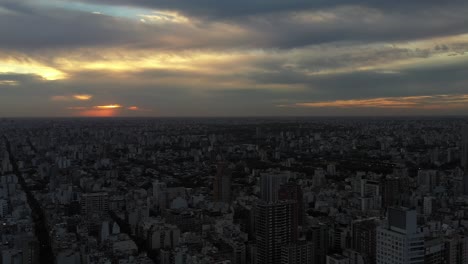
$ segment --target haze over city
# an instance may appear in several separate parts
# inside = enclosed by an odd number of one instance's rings
[[[462,115],[467,113],[468,103],[468,3],[462,0],[448,1],[374,1],[352,0],[239,1],[87,0],[80,1],[60,0],[0,0],[0,117],[15,117],[206,116],[293,116],[366,115]]]

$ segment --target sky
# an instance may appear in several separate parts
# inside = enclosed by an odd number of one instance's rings
[[[0,0],[0,117],[72,117],[149,116],[153,117],[192,116],[299,116],[468,115],[468,0],[415,0],[407,1],[367,0],[245,0],[230,1],[202,0]]]

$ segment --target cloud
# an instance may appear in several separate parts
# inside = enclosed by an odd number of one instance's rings
[[[15,86],[19,85],[19,82],[15,80],[0,80],[0,86]]]
[[[313,1],[307,0],[294,0],[290,1],[276,0],[270,0],[266,2],[263,0],[249,0],[227,1],[207,0],[191,1],[187,0],[179,1],[153,0],[86,0],[86,2],[93,3],[99,3],[108,5],[135,6],[165,10],[173,10],[196,16],[204,16],[220,18],[225,17],[233,17],[249,15],[259,15],[290,11],[314,10],[326,8],[331,8],[346,5],[352,5],[365,6],[394,12],[399,11],[403,11],[414,12],[412,11],[428,8],[435,8],[451,6],[461,6],[467,2],[460,0],[453,0],[448,3],[432,0],[395,1],[391,2],[384,0],[317,0]]]
[[[405,9],[392,12],[366,1],[355,1],[345,5],[327,4],[323,1],[315,8],[298,8],[310,4],[301,1],[295,4],[275,2],[259,5],[260,10],[264,8],[276,12],[262,12],[258,15],[249,14],[250,5],[235,1],[231,4],[205,2],[206,10],[213,6],[226,6],[228,11],[240,8],[244,11],[245,17],[229,19],[206,17],[196,12],[184,15],[179,9],[165,8],[165,1],[159,2],[161,9],[147,9],[147,13],[135,15],[134,19],[104,15],[96,15],[83,10],[45,7],[30,1],[26,1],[19,4],[2,5],[14,11],[0,15],[0,34],[7,37],[0,42],[0,49],[22,51],[30,53],[39,50],[62,50],[89,48],[122,48],[154,50],[165,52],[187,50],[227,50],[264,49],[285,49],[340,42],[393,42],[462,34],[467,33],[466,28],[468,21],[466,5],[447,5],[442,9],[416,8],[410,12]],[[200,6],[178,1],[166,1],[179,3],[182,9],[190,7],[196,10]],[[429,1],[425,6],[439,6],[433,1]],[[134,3],[122,1],[121,4],[131,5]],[[382,7],[391,8],[393,5],[383,5],[381,0]],[[105,3],[112,5],[114,1]]]
[[[84,101],[89,100],[94,96],[87,94],[77,94],[72,96],[74,97],[73,98],[78,100],[82,100]]]
[[[425,110],[422,105],[433,107],[449,103],[449,99],[403,99],[412,96],[464,95],[468,93],[468,21],[466,0],[443,3],[434,0],[396,1],[370,0],[290,1],[225,1],[203,0],[198,1],[90,0],[86,2],[45,0],[41,1],[0,1],[0,33],[3,37],[0,43],[0,85],[3,89],[0,99],[0,114],[5,115],[78,115],[80,111],[84,115],[106,115],[104,111],[117,115],[154,115],[155,104],[159,115],[248,115],[252,113],[270,115],[307,114],[315,110],[324,114],[348,113],[362,113],[370,109],[380,112],[412,109]],[[466,111],[458,106],[447,110],[457,114]],[[314,103],[308,107],[298,107],[295,103]],[[295,106],[280,108],[275,105]],[[454,106],[462,103],[450,102]]]
[[[0,50],[0,74],[6,74],[10,73],[17,74],[33,74],[41,77],[42,79],[52,81],[66,78],[66,74],[63,72],[51,66],[47,65],[27,56],[23,55],[18,55],[12,56],[5,52],[5,53]]]
[[[146,22],[151,23],[165,23],[163,24],[170,23],[189,23],[190,19],[189,18],[179,14],[176,12],[158,11],[154,11],[149,14],[141,14],[139,15],[140,19],[140,21],[146,23]]]
[[[330,101],[308,102],[296,103],[292,105],[278,105],[281,107],[295,107],[318,108],[325,108],[329,107],[334,108],[375,108],[418,109],[439,109],[468,108],[468,94],[456,94],[454,95],[434,95],[420,96],[398,97],[388,97],[364,99],[340,100]]]
[[[75,94],[73,95],[55,95],[51,96],[51,100],[54,101],[85,101],[90,100],[93,96],[89,94]]]

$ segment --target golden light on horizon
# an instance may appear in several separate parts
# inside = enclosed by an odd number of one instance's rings
[[[62,71],[52,67],[45,65],[30,58],[25,58],[21,60],[8,58],[4,60],[0,60],[0,73],[30,74],[33,74],[41,77],[42,79],[50,81],[59,80],[67,78],[67,75]]]
[[[459,94],[449,95],[443,94],[441,95],[429,95],[417,96],[395,97],[387,97],[363,99],[357,99],[341,100],[329,101],[307,102],[298,103],[291,105],[279,105],[279,107],[294,107],[317,108],[325,108],[329,107],[338,108],[378,108],[401,109],[443,109],[466,108],[468,105],[468,94]]]
[[[92,109],[90,110],[86,110],[78,112],[77,115],[83,117],[112,117],[117,115],[117,113],[116,109]]]

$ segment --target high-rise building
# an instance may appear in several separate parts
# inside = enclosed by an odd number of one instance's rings
[[[297,218],[297,225],[303,226],[305,222],[305,211],[304,207],[303,194],[301,186],[294,182],[290,182],[280,186],[278,193],[278,198],[281,200],[292,200],[296,202],[295,207],[295,212],[297,215],[296,220]]]
[[[425,256],[425,247],[424,234],[418,229],[417,222],[417,215],[415,210],[404,208],[388,208],[388,224],[377,228],[377,251],[376,264],[423,264]]]
[[[463,190],[465,195],[468,195],[468,125],[464,125],[462,129],[462,133],[461,152],[461,165],[464,170],[463,185]]]
[[[16,248],[21,250],[22,252],[22,264],[34,264],[39,263],[38,259],[39,253],[39,242],[35,236],[31,234],[22,234],[24,235],[20,235],[15,238],[14,244]]]
[[[217,202],[231,203],[231,175],[232,173],[229,167],[228,168],[228,163],[220,162],[217,166],[217,172],[214,180],[213,187],[213,200]]]
[[[100,192],[96,193],[86,193],[82,195],[81,200],[81,214],[87,217],[88,217],[94,214],[100,214],[107,213],[109,208],[109,200],[108,193],[104,192]]]
[[[357,252],[361,254],[366,261],[366,263],[372,264],[375,263],[376,251],[376,231],[377,225],[375,219],[365,219],[361,220],[358,220],[352,223],[352,248]]]
[[[330,228],[325,224],[320,224],[310,227],[306,232],[306,239],[312,242],[313,246],[313,263],[318,264],[325,264],[329,246],[329,234]]]
[[[287,183],[289,179],[289,175],[284,173],[282,174],[262,174],[260,178],[261,198],[263,201],[268,202],[274,202],[278,201],[279,197],[280,196],[278,196],[281,185],[285,184]]]
[[[256,205],[256,230],[257,252],[257,264],[281,264],[282,247],[294,242],[295,238],[297,238],[297,221],[294,220],[295,201],[279,201],[272,203],[261,201]]]
[[[446,264],[461,264],[468,263],[468,237],[466,237],[458,235],[453,235],[455,236],[447,237],[445,240],[445,256]]]

